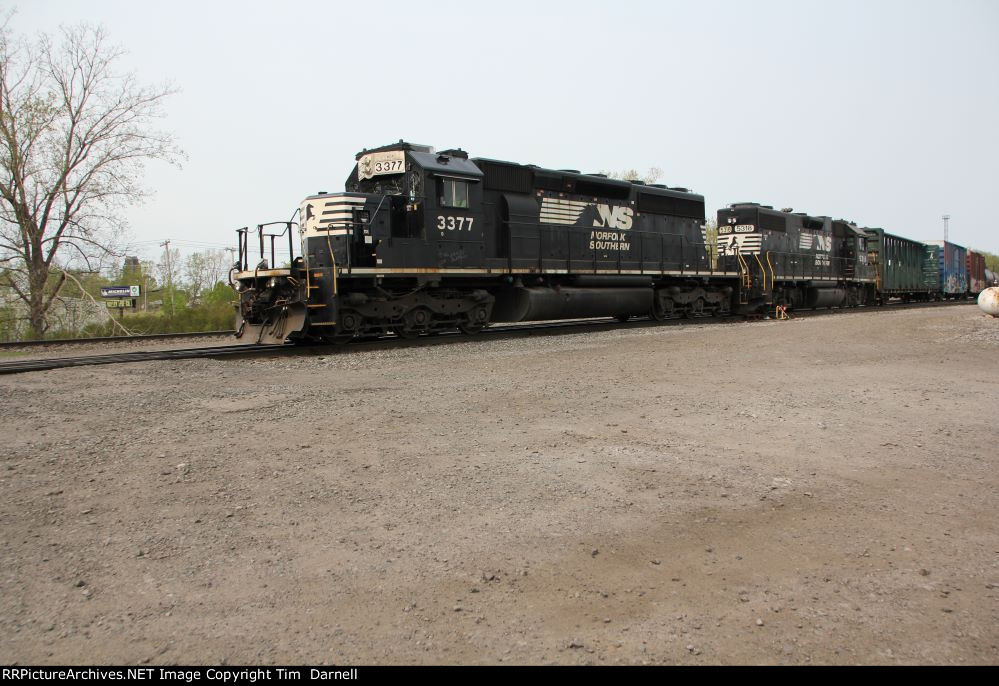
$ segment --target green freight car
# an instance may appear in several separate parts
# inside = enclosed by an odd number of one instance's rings
[[[867,228],[868,261],[876,267],[878,296],[882,303],[894,298],[906,301],[915,300],[927,300],[939,298],[940,290],[939,253],[940,247],[889,234],[878,228]]]

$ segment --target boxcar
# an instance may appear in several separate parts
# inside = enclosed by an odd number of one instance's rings
[[[968,290],[967,250],[962,246],[946,241],[931,241],[926,244],[940,246],[940,252],[938,261],[942,296],[950,299],[966,297]]]
[[[893,297],[904,300],[928,300],[938,297],[940,292],[939,247],[887,233],[882,228],[868,228],[868,238],[869,259],[876,269],[879,300],[885,302]]]
[[[967,253],[968,286],[969,294],[973,297],[977,297],[979,293],[989,286],[986,276],[985,259],[983,254],[975,252],[969,249]]]

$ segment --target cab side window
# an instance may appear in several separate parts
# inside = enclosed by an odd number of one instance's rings
[[[468,182],[462,180],[447,178],[438,179],[438,195],[441,207],[447,207],[467,209],[469,207],[468,198]]]

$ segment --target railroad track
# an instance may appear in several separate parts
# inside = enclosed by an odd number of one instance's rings
[[[115,343],[141,341],[155,341],[159,340],[209,338],[235,335],[235,330],[221,330],[223,331],[166,333],[154,334],[142,334],[126,336],[92,337],[65,339],[49,339],[0,342],[0,349],[27,347],[60,346],[100,343]]]
[[[457,332],[407,339],[390,336],[357,341],[345,345],[319,344],[296,345],[288,344],[282,346],[251,344],[169,350],[125,352],[76,357],[18,360],[0,363],[0,375],[49,370],[71,367],[182,359],[201,359],[294,353],[311,354],[345,353],[355,350],[366,350],[394,347],[417,347],[446,344],[459,340],[465,342],[483,341],[503,337],[522,337],[534,335],[560,335],[574,333],[588,333],[609,330],[672,326],[687,324],[735,324],[747,321],[742,316],[708,317],[688,319],[676,319],[660,322],[647,319],[637,319],[623,323],[613,318],[604,318],[493,326],[472,337]],[[791,313],[793,319],[863,312],[872,312],[974,304],[969,301],[945,301],[924,303],[898,303],[880,306],[818,310],[803,310]]]
[[[0,349],[5,349],[27,347],[56,346],[102,343],[115,343],[139,341],[150,341],[193,338],[204,338],[224,336],[231,336],[235,333],[234,329],[225,331],[203,332],[192,332],[136,335],[128,336],[100,337],[65,339],[33,340],[10,342],[0,342]]]
[[[251,344],[167,350],[126,352],[76,357],[18,360],[0,363],[0,375],[73,367],[164,360],[218,358],[264,353],[272,354],[295,349],[292,345],[282,346]]]

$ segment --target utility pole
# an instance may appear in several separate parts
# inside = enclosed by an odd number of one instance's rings
[[[951,215],[943,215],[942,220],[943,218],[944,224],[944,241],[949,243],[949,220],[951,219]]]
[[[171,317],[174,317],[174,301],[172,283],[172,274],[170,250],[169,246],[170,244],[170,239],[168,239],[159,245],[166,248],[166,260],[168,283],[168,291],[171,303]]]

